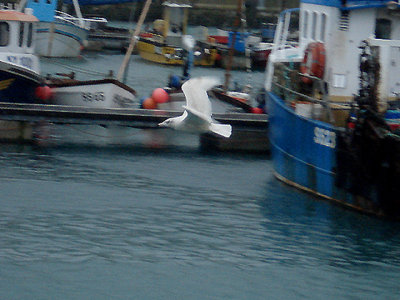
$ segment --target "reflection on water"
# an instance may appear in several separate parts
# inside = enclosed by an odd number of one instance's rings
[[[198,155],[192,152],[135,152],[125,149],[125,155],[112,150],[108,151],[95,147],[69,149],[68,154],[56,155],[60,152],[66,151],[64,147],[17,153],[3,153],[0,177],[7,180],[9,202],[1,209],[2,246],[0,256],[12,260],[84,260],[96,257],[103,257],[113,260],[143,261],[170,258],[196,260],[231,260],[231,255],[241,260],[254,254],[241,254],[240,245],[244,242],[236,237],[241,232],[244,239],[254,235],[252,227],[248,227],[248,216],[259,211],[254,201],[258,196],[241,192],[232,188],[232,183],[220,185],[222,174],[210,174],[210,166],[219,167],[224,174],[223,169],[231,169],[230,161],[211,155]],[[249,158],[249,162],[256,161],[260,163],[260,167],[266,163],[262,158]],[[246,161],[232,157],[237,166],[246,165]],[[97,160],[93,161],[92,156],[94,151],[100,151],[96,154]],[[223,176],[230,180],[232,173]],[[213,256],[208,252],[214,247]],[[21,184],[25,188],[16,191]]]

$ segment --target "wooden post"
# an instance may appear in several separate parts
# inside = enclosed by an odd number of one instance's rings
[[[55,23],[53,22],[50,23],[49,32],[49,37],[48,41],[47,56],[50,57],[51,55],[52,50],[53,46],[53,42],[55,33]]]
[[[189,14],[188,8],[183,8],[183,12],[182,29],[182,34],[185,35],[187,34],[188,15],[188,12]]]
[[[163,27],[163,35],[164,41],[165,41],[168,35],[170,24],[170,8],[167,6],[165,6],[163,10],[163,18],[164,22]]]

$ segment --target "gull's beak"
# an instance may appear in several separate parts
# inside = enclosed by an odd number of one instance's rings
[[[167,123],[168,122],[164,121],[160,123],[159,122],[158,127],[168,127],[167,124]]]

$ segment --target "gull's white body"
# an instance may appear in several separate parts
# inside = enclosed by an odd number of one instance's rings
[[[204,133],[211,132],[227,138],[231,136],[232,129],[230,125],[220,124],[211,118],[212,112],[211,103],[206,92],[214,86],[219,84],[219,80],[212,77],[197,77],[189,80],[182,85],[182,90],[186,99],[186,106],[184,106],[185,110],[181,116],[173,118],[170,118],[159,124],[159,126],[168,127],[178,130],[194,133]]]

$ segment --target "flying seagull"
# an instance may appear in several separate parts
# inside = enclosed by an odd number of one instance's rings
[[[162,127],[169,127],[178,130],[185,131],[191,133],[204,133],[211,132],[226,138],[230,137],[232,130],[231,125],[221,124],[211,118],[211,104],[206,91],[221,83],[218,79],[213,77],[198,77],[187,81],[181,86],[186,99],[186,106],[183,106],[185,110],[181,116],[170,118],[159,124]]]

